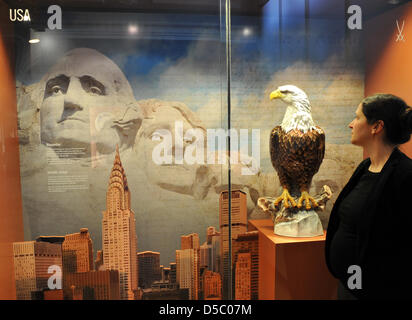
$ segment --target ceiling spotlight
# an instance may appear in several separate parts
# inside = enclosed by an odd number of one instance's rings
[[[128,30],[129,34],[137,34],[138,32],[138,27],[135,25],[129,25]]]
[[[33,44],[41,42],[40,41],[40,39],[36,38],[32,39],[31,40],[30,38],[29,43]]]
[[[251,29],[246,27],[246,28],[243,29],[243,36],[247,36],[251,35],[252,31],[251,33]]]

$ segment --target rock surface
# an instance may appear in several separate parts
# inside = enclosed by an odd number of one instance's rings
[[[316,211],[320,211],[324,210],[326,203],[332,196],[331,189],[326,185],[324,185],[320,194],[313,197],[319,205],[316,209],[304,210],[300,210],[293,208],[284,208],[283,203],[279,206],[275,206],[274,202],[277,198],[269,197],[262,197],[258,199],[258,206],[266,213],[271,214],[274,224],[274,233],[281,236],[298,237],[311,237],[323,235],[323,227],[320,219]],[[298,197],[294,197],[297,203]]]
[[[303,210],[293,215],[293,220],[285,222],[281,222],[274,225],[274,233],[278,235],[292,237],[313,237],[323,235],[323,228],[321,222],[317,213],[313,210],[307,211]]]

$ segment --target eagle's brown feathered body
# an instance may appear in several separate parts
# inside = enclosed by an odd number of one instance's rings
[[[293,129],[287,133],[283,130],[281,126],[277,126],[271,131],[270,142],[270,154],[272,163],[278,174],[281,185],[293,194],[297,194],[304,190],[308,191],[313,177],[318,171],[323,160],[325,149],[325,136],[324,132],[320,127],[316,126],[316,130],[312,129],[305,133],[297,129]]]

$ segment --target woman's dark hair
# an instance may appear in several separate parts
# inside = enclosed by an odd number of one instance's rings
[[[384,139],[389,144],[396,145],[405,143],[410,139],[412,131],[412,108],[407,105],[401,98],[390,94],[375,94],[365,98],[362,102],[362,110],[369,124],[373,124],[381,119],[384,123],[385,134]]]

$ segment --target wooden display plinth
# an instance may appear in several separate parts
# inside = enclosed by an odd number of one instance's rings
[[[322,236],[302,238],[296,238],[280,236],[273,234],[274,226],[272,220],[267,219],[263,220],[249,220],[248,231],[258,230],[259,234],[259,300],[271,300],[275,299],[300,300],[306,299],[315,300],[336,299],[337,287],[338,282],[329,272],[326,265],[324,254],[324,247],[326,232]]]

